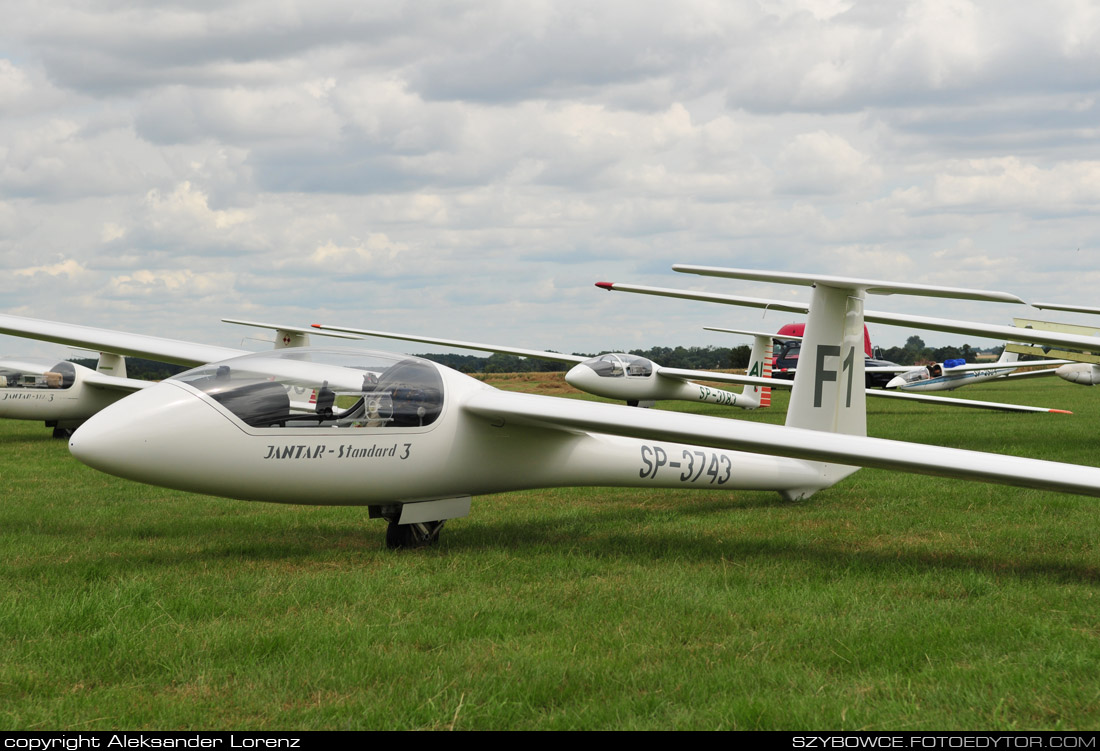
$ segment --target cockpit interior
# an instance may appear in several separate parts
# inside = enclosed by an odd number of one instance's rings
[[[378,353],[297,348],[248,355],[221,363],[199,367],[169,379],[182,382],[205,393],[249,426],[259,428],[415,428],[432,425],[442,412],[444,391],[442,378],[436,365],[422,359]]]
[[[28,372],[10,367],[0,367],[0,388],[68,389],[76,382],[76,370],[73,363],[63,361],[41,372]]]
[[[643,357],[620,353],[603,355],[587,360],[583,364],[593,370],[598,376],[607,378],[634,377],[650,377],[653,372],[653,362]]]

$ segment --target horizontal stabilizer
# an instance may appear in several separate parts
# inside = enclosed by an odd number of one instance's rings
[[[1087,353],[1100,351],[1100,336],[1091,336],[1010,326],[924,316],[879,312],[865,309],[864,318],[867,323],[871,323],[987,337],[1009,342],[1083,350]],[[808,304],[794,302],[619,283],[600,282],[596,285],[611,291],[628,292],[771,310],[800,313],[808,313]],[[1011,350],[1026,354],[1044,354],[1041,350],[1012,346]],[[1100,361],[1100,357],[1083,354],[1076,361]],[[1074,353],[1060,350],[1056,354],[1060,354],[1071,360]]]
[[[691,300],[735,305],[787,312],[806,314],[809,312],[809,304],[792,301],[787,302],[769,299],[711,293],[677,289],[608,282],[597,282],[596,286],[609,291],[618,291]]]
[[[861,289],[870,294],[888,295],[896,294],[982,301],[1027,304],[1024,300],[1010,293],[972,289],[893,282],[827,275],[725,268],[677,264],[672,267],[674,271],[708,276],[807,286],[819,285],[847,289]]]
[[[736,329],[717,327],[706,327],[705,325],[704,330],[726,333],[754,336],[764,336],[787,341],[798,341],[804,337],[794,335],[784,334],[780,335],[774,333],[753,331]]]
[[[299,327],[260,322],[256,322],[233,319],[223,318],[222,322],[233,324],[279,331],[291,332],[297,334],[307,335],[313,333],[318,333],[314,329],[306,327]],[[340,338],[352,340],[359,339],[359,337],[334,333],[326,335],[336,338]]]

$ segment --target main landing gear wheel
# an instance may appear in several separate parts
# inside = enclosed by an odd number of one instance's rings
[[[57,439],[68,440],[72,435],[74,431],[69,429],[54,427],[52,433],[52,438]]]
[[[440,532],[445,522],[440,521],[399,525],[396,521],[389,521],[386,533],[386,546],[391,549],[407,549],[427,547],[436,543]]]

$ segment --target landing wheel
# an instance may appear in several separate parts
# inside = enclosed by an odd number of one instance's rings
[[[407,549],[427,547],[436,543],[440,532],[445,522],[440,521],[399,525],[396,521],[389,521],[386,533],[386,546],[391,549]]]
[[[68,440],[72,435],[74,431],[69,429],[55,427],[53,428],[52,437],[55,439],[59,439]]]

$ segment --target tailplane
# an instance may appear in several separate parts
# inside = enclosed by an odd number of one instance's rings
[[[673,270],[701,275],[812,286],[813,291],[786,421],[787,427],[860,436],[866,436],[866,408],[864,342],[864,301],[867,294],[902,294],[1003,302],[1022,302],[1019,298],[1005,293],[818,275],[694,266],[674,265]],[[804,498],[852,474],[858,467],[826,462],[815,462],[821,473],[821,483],[780,491],[789,500]]]
[[[706,326],[705,330],[753,336],[753,343],[746,375],[751,377],[762,378],[771,378],[773,359],[773,334],[746,330]],[[765,408],[771,406],[771,386],[745,385],[742,392],[742,399],[738,400],[737,406],[747,409]]]

